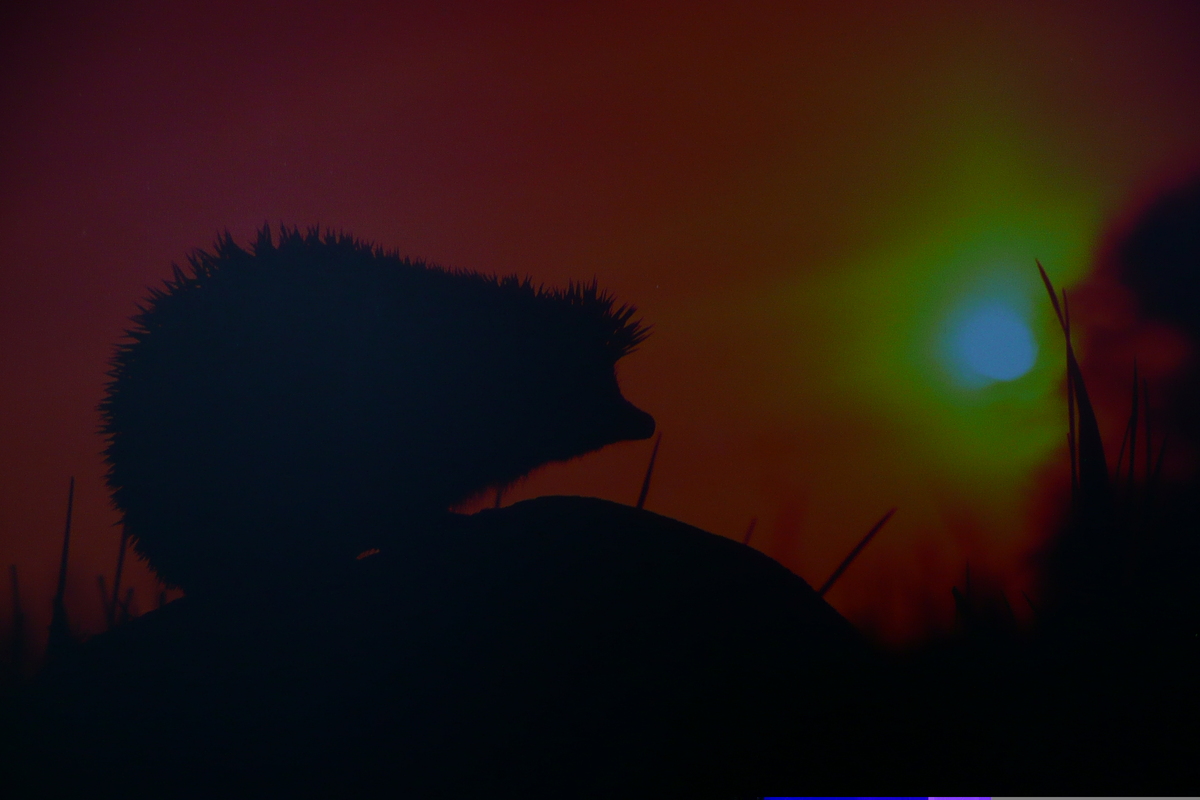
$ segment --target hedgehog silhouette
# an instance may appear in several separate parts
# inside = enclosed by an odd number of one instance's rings
[[[550,462],[569,460],[618,441],[648,438],[656,427],[653,418],[623,399],[614,366],[646,338],[649,329],[592,282],[550,290],[514,276],[496,278],[404,258],[340,233],[281,228],[277,243],[266,225],[248,250],[223,234],[211,253],[198,249],[161,289],[152,289],[114,358],[102,411],[108,486],[135,548],[167,584],[205,592],[268,576],[298,575],[410,537],[427,521],[488,487],[505,485]]]

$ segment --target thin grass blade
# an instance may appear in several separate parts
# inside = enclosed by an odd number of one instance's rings
[[[956,586],[952,586],[951,590],[955,603],[956,612],[962,625],[965,627],[970,624],[971,618],[971,611],[968,599]]]
[[[1023,590],[1021,593],[1023,598],[1025,599],[1032,612],[1037,616],[1039,612],[1037,608],[1026,593]]]
[[[1074,389],[1075,409],[1077,413],[1077,438],[1080,494],[1090,514],[1106,510],[1110,492],[1110,481],[1099,427],[1071,341],[1069,325],[1069,308],[1065,289],[1063,295],[1063,304],[1067,311],[1066,322],[1068,372]]]
[[[1121,471],[1124,461],[1124,455],[1128,446],[1130,431],[1132,420],[1128,420],[1125,428],[1121,445],[1116,463],[1114,469],[1113,477],[1114,481],[1119,483],[1120,479]]]
[[[1035,259],[1039,271],[1044,284],[1050,296],[1055,311],[1061,326],[1066,333],[1067,326],[1054,289],[1048,276],[1039,260]]]
[[[652,452],[636,506],[639,510],[643,509],[650,488],[652,476],[659,447],[661,442],[662,435],[660,432],[655,441]]]
[[[1005,593],[1001,589],[1000,596],[1011,622],[1015,622],[1016,620],[1015,614],[1009,602]]]
[[[1068,358],[1067,379],[1069,449],[1072,474],[1072,502],[1078,502],[1079,487],[1078,468],[1078,435],[1075,410],[1076,406],[1074,378],[1069,366]],[[1062,297],[1063,307],[1062,320],[1068,353],[1071,348],[1071,340],[1069,306],[1066,294],[1064,289]]]
[[[123,624],[133,617],[131,610],[134,596],[134,587],[128,587],[126,591],[124,599],[120,603],[121,618],[119,623]]]
[[[123,571],[123,567],[128,541],[128,533],[127,528],[123,525],[119,547],[117,564],[116,568],[111,602],[108,605],[108,627],[111,629],[115,623],[115,618],[116,614]]]
[[[757,523],[757,518],[752,518],[742,540],[742,545],[748,545]]]
[[[66,517],[57,589],[55,594],[47,648],[47,659],[54,659],[71,644],[71,639],[68,620],[64,602],[68,563],[75,480],[71,477],[69,487]]]
[[[837,580],[849,567],[860,553],[898,509],[892,508],[878,521],[831,575],[818,591],[819,595],[823,597]]]
[[[1068,353],[1070,369],[1073,375],[1076,388],[1076,402],[1078,409],[1079,438],[1078,442],[1080,491],[1084,501],[1092,511],[1106,511],[1111,489],[1102,440],[1097,420],[1077,361],[1072,348]]]
[[[56,593],[54,601],[56,605],[61,604],[64,598],[66,582],[73,508],[73,500],[75,481],[73,475],[70,479],[66,515],[66,520],[60,562],[60,568]]]

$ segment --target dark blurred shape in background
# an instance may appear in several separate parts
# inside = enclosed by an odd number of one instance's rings
[[[1136,218],[1129,232],[1114,248],[1113,261],[1119,282],[1134,293],[1142,316],[1170,327],[1187,338],[1193,353],[1200,336],[1200,174],[1185,183],[1160,195]],[[1166,422],[1175,436],[1182,437],[1174,443],[1193,451],[1200,437],[1200,416],[1195,413],[1200,397],[1200,371],[1192,355],[1165,382],[1160,395]]]

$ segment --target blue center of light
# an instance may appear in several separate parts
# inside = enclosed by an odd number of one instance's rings
[[[1024,320],[1017,312],[1003,304],[991,304],[977,307],[961,317],[951,332],[950,350],[957,367],[975,376],[1000,381],[1014,380],[1029,371],[1036,361],[1037,349],[1032,333]]]

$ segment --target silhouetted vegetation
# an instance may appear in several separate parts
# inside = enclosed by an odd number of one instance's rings
[[[329,564],[318,581],[298,585],[262,571],[254,586],[165,604],[137,618],[119,596],[124,537],[111,593],[99,582],[111,630],[51,662],[18,706],[30,738],[18,755],[29,793],[118,788],[121,796],[368,795],[451,796],[504,789],[542,795],[615,796],[657,791],[676,796],[751,796],[769,790],[872,794],[980,787],[993,794],[1179,794],[1197,786],[1200,716],[1195,487],[1168,485],[1160,476],[1165,443],[1151,435],[1149,387],[1134,371],[1131,412],[1112,473],[1071,337],[1070,306],[1038,265],[1064,333],[1072,498],[1044,559],[1046,587],[1030,626],[1020,626],[1008,597],[982,594],[965,565],[963,586],[948,587],[958,622],[953,634],[895,652],[868,642],[821,599],[895,512],[885,514],[818,591],[748,544],[754,520],[738,543],[644,511],[659,444],[654,446],[635,508],[587,498],[541,498],[491,509],[472,515],[423,515],[396,537]],[[18,675],[27,659],[16,566],[9,569],[14,606],[8,674]],[[348,259],[368,257],[341,240],[325,241]]]

